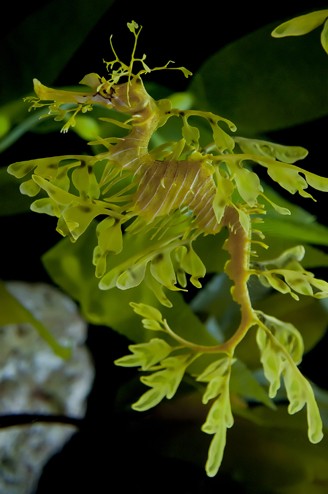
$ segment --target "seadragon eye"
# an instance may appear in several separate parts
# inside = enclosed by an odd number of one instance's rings
[[[106,84],[102,84],[99,88],[97,92],[102,96],[105,98],[107,98],[111,101],[114,96],[115,92],[115,88],[107,83]]]

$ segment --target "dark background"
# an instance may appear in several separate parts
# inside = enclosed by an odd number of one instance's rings
[[[235,482],[221,474],[215,479],[206,479],[203,466],[197,467],[185,461],[166,458],[156,446],[157,434],[163,434],[147,413],[142,417],[116,410],[116,398],[120,386],[134,376],[135,372],[113,366],[113,361],[126,353],[127,341],[107,328],[90,327],[87,343],[93,355],[96,372],[95,384],[89,397],[86,417],[77,433],[58,455],[48,463],[41,478],[37,494],[72,493],[86,492],[93,494],[124,492],[133,488],[135,492],[163,492],[196,493],[229,492]],[[209,56],[227,44],[271,22],[280,22],[296,15],[328,7],[324,2],[303,1],[293,2],[235,2],[203,1],[195,3],[175,0],[160,2],[116,0],[92,31],[55,82],[58,86],[76,84],[88,71],[106,75],[102,59],[111,60],[109,37],[112,33],[114,44],[120,54],[129,58],[132,38],[127,31],[126,23],[134,20],[143,26],[138,45],[139,53],[147,53],[147,63],[152,67],[174,60],[177,66],[183,65],[194,73]],[[3,257],[9,261],[3,266],[2,279],[23,279],[27,281],[50,281],[42,266],[39,257],[60,239],[55,230],[55,221],[42,215],[29,215],[23,231],[22,216],[13,217],[1,218],[2,231],[12,231],[11,240],[2,246]],[[83,143],[71,132],[70,137],[59,135],[54,143],[52,134],[45,136],[41,145],[39,137],[27,135],[20,140],[14,150],[9,149],[2,155],[2,163],[10,165],[13,155],[15,160],[51,155],[48,149],[61,147],[61,152],[78,153]],[[326,145],[318,138],[327,127],[327,120],[311,123],[311,134],[306,125],[275,134],[276,141],[289,144],[297,137],[297,143],[311,149],[314,162],[322,156]],[[7,5],[6,21],[1,27],[3,36],[45,2],[25,2],[18,7],[13,2]],[[188,82],[180,73],[153,74],[153,79],[175,91],[184,90]],[[321,386],[327,386],[327,373],[313,367],[313,360],[304,360],[304,368]],[[327,225],[325,204],[311,206],[315,215]],[[24,249],[24,257],[30,259],[28,265],[18,258],[11,264],[11,252]],[[323,350],[318,349],[315,359],[325,358],[326,345],[322,345]],[[140,432],[150,432],[140,440]],[[239,484],[237,492],[243,493]],[[57,14],[65,17],[65,11]],[[5,78],[5,67],[1,75]]]

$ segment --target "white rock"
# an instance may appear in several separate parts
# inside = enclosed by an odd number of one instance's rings
[[[88,395],[92,387],[94,376],[94,368],[91,356],[85,344],[87,333],[87,324],[80,315],[76,304],[67,296],[52,286],[42,283],[30,283],[11,281],[5,283],[7,290],[19,300],[36,318],[40,320],[60,343],[72,346],[72,356],[66,361],[56,355],[35,329],[29,324],[13,324],[0,327],[0,424],[2,415],[31,414],[62,415],[75,418],[82,418],[85,414]],[[44,466],[51,456],[58,452],[77,430],[73,425],[38,422],[32,424],[0,428],[0,493],[11,494],[29,494],[34,492]]]

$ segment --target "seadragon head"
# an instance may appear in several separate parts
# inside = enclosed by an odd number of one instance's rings
[[[53,117],[57,120],[67,120],[61,131],[66,132],[75,125],[75,118],[78,113],[85,113],[92,110],[94,105],[100,105],[113,110],[130,115],[136,115],[149,105],[152,99],[145,88],[142,80],[142,76],[158,70],[181,70],[186,77],[192,75],[190,71],[183,67],[171,67],[172,61],[167,62],[164,66],[150,68],[146,63],[146,54],[138,59],[136,52],[138,38],[142,28],[134,20],[126,25],[134,36],[134,43],[129,64],[122,61],[115,51],[112,41],[112,35],[109,40],[115,58],[111,62],[104,61],[108,73],[107,77],[101,76],[96,73],[89,73],[79,83],[85,87],[80,90],[65,90],[49,88],[37,79],[33,79],[35,96],[27,97],[26,100],[32,103],[31,108],[49,107],[48,115]],[[135,68],[138,64],[140,66],[139,70]]]

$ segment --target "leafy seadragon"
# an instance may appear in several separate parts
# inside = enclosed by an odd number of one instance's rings
[[[169,99],[154,100],[145,89],[142,77],[155,70],[181,70],[186,77],[191,75],[187,69],[168,64],[151,70],[146,64],[145,57],[136,58],[136,47],[141,28],[133,21],[127,24],[135,39],[129,66],[120,60],[111,44],[115,59],[107,63],[108,79],[93,73],[83,77],[81,91],[51,89],[34,79],[35,97],[29,98],[33,108],[48,107],[48,116],[64,121],[63,132],[74,126],[77,115],[89,112],[98,106],[110,110],[110,116],[102,119],[123,129],[126,135],[94,139],[90,144],[102,148],[96,155],[69,155],[31,160],[10,165],[7,171],[18,178],[29,177],[21,186],[21,192],[33,197],[43,191],[43,196],[32,203],[31,210],[58,217],[58,232],[76,242],[93,221],[97,222],[97,242],[92,259],[101,289],[108,290],[114,287],[125,290],[146,282],[163,306],[172,307],[165,290],[187,290],[188,280],[198,289],[207,269],[193,245],[197,237],[227,232],[223,248],[230,254],[224,269],[233,284],[231,295],[240,309],[240,322],[234,333],[227,341],[213,345],[201,345],[181,337],[163,317],[159,309],[143,303],[130,302],[134,311],[142,317],[143,327],[156,333],[156,338],[130,346],[131,354],[116,360],[117,365],[138,367],[145,373],[140,380],[150,388],[132,407],[136,410],[146,410],[174,396],[185,374],[189,373],[197,381],[204,384],[203,404],[211,403],[202,431],[213,436],[205,470],[210,477],[216,475],[222,460],[226,439],[226,432],[233,424],[229,385],[232,366],[236,363],[235,349],[251,329],[255,330],[265,376],[269,383],[269,396],[274,399],[283,378],[289,403],[289,412],[294,413],[307,406],[309,440],[314,443],[322,439],[322,423],[312,388],[298,368],[303,352],[302,336],[293,325],[254,309],[248,289],[249,277],[257,277],[263,284],[297,299],[299,294],[320,298],[328,296],[328,283],[317,279],[300,264],[304,254],[303,247],[296,247],[269,261],[262,262],[254,253],[253,247],[257,244],[266,248],[260,226],[268,206],[281,214],[290,214],[289,210],[274,203],[265,193],[259,177],[254,170],[255,165],[266,169],[269,177],[292,194],[297,192],[304,197],[313,197],[305,190],[310,186],[321,191],[328,191],[328,181],[293,164],[308,154],[303,147],[285,146],[263,140],[233,137],[236,127],[231,121],[213,113],[191,109],[183,110],[173,108]],[[181,125],[181,139],[156,144],[152,137],[173,118],[178,119]],[[139,251],[137,247],[128,260],[124,257],[126,238],[147,238],[147,248]],[[136,63],[142,67],[135,72]]]

